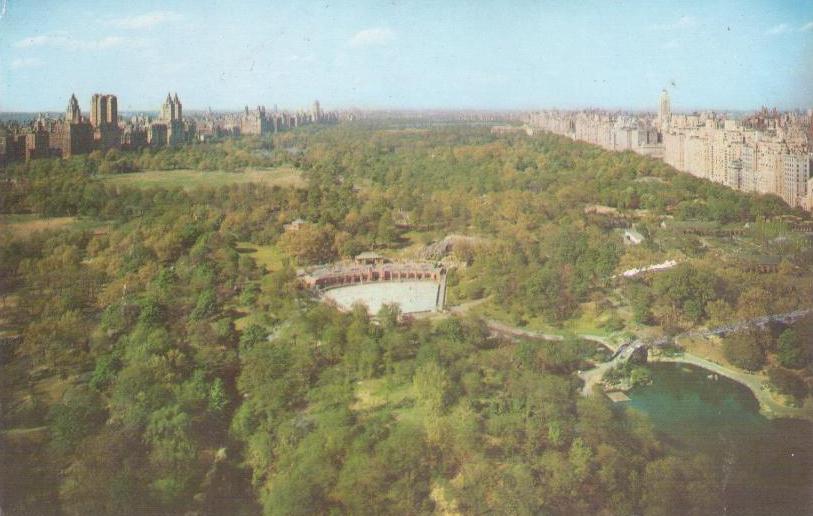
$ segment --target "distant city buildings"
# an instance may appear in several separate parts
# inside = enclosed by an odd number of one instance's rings
[[[333,123],[338,122],[339,117],[338,113],[324,113],[321,109],[318,99],[314,103],[310,112],[300,111],[292,113],[284,112],[278,112],[276,108],[272,111],[268,111],[265,106],[257,106],[254,110],[246,106],[243,113],[234,118],[224,120],[224,129],[236,133],[246,135],[263,135],[297,127],[307,124],[320,123]]]
[[[76,95],[71,95],[63,118],[48,119],[41,115],[29,124],[0,124],[0,164],[49,157],[67,157],[89,153],[95,150],[106,151],[112,149],[135,150],[146,147],[165,147],[222,137],[236,137],[242,135],[265,135],[311,123],[336,123],[340,114],[324,112],[317,100],[309,111],[288,112],[268,111],[262,105],[251,111],[247,106],[243,112],[215,114],[211,111],[189,118],[184,116],[182,103],[177,93],[167,95],[155,119],[142,115],[134,116],[127,120],[120,118],[118,110],[118,100],[115,95],[96,93],[91,98],[89,119],[83,116]]]
[[[672,113],[668,91],[661,92],[656,118],[646,114],[632,115],[599,111],[545,111],[531,114],[528,121],[531,128],[548,131],[598,145],[608,150],[621,151],[627,150],[661,159],[679,170],[743,191],[779,195],[791,206],[813,211],[813,155],[810,150],[813,139],[813,113],[781,113],[764,109],[742,120],[731,119],[711,113],[685,115]]]

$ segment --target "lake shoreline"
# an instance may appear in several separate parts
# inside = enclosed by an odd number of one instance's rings
[[[650,362],[676,363],[689,364],[720,375],[747,387],[753,394],[759,405],[760,413],[768,418],[794,418],[813,422],[813,411],[804,407],[800,408],[790,407],[776,402],[764,385],[762,377],[744,372],[736,371],[693,354],[684,352],[681,356],[668,356],[650,357]]]

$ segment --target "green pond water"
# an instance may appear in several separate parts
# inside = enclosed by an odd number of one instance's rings
[[[747,387],[720,376],[718,380],[708,379],[709,371],[685,364],[649,364],[653,380],[652,385],[634,388],[630,393],[630,407],[648,414],[661,438],[675,448],[689,452],[699,452],[711,457],[718,468],[717,473],[724,489],[725,514],[744,515],[813,515],[813,423],[791,419],[767,419],[759,413],[758,403]]]

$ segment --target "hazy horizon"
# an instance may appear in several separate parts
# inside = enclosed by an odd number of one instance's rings
[[[596,110],[611,113],[644,113],[656,115],[657,111],[656,107],[648,109],[639,109],[615,107],[589,106],[564,108],[555,106],[518,108],[458,107],[451,106],[425,107],[389,107],[385,106],[377,107],[355,106],[326,106],[320,101],[323,110],[341,112],[352,111],[373,112],[416,113],[449,112],[515,113],[523,113],[543,111],[591,111]],[[719,114],[726,114],[745,115],[759,111],[763,108],[772,109],[776,106],[756,106],[749,109],[702,108],[694,109],[673,109],[672,114],[695,114],[711,112]],[[16,110],[0,110],[0,116],[23,115],[30,115],[35,117],[39,114],[52,115],[64,115],[64,109],[54,109],[20,111]],[[160,109],[133,109],[119,110],[119,116],[148,115],[158,116]],[[246,106],[228,108],[221,108],[211,107],[211,113],[229,114],[242,112]],[[309,110],[310,106],[303,106],[294,107],[278,106],[278,111],[292,113]],[[210,108],[184,107],[184,113],[191,115],[197,115],[209,112]],[[806,112],[809,108],[802,106],[781,109],[782,112]],[[90,117],[90,110],[82,109],[83,116]],[[261,104],[267,109],[272,109],[269,104]],[[250,111],[258,106],[248,105]]]
[[[268,5],[260,1],[216,2],[203,7],[192,1],[145,1],[111,8],[99,0],[65,1],[0,0],[0,112],[62,111],[73,92],[86,112],[93,92],[116,93],[121,111],[155,111],[170,91],[177,92],[188,109],[228,111],[261,104],[291,110],[306,108],[317,98],[326,109],[413,110],[520,110],[593,108],[632,111],[655,111],[660,90],[669,87],[674,111],[750,111],[766,106],[786,110],[813,106],[813,1],[698,2],[639,4],[628,2],[589,2],[581,6],[562,2],[512,2],[510,10],[497,4],[473,8],[461,1],[439,5],[405,2],[382,5],[371,2],[346,2],[339,5],[310,2],[293,5]]]

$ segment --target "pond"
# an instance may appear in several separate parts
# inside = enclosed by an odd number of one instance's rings
[[[759,413],[758,403],[748,388],[724,377],[709,378],[709,371],[686,364],[650,363],[653,384],[630,390],[630,407],[648,414],[661,438],[672,446],[680,450],[703,453],[712,458],[718,468],[716,477],[722,480],[727,514],[761,515],[766,514],[813,514],[813,423],[792,419],[767,419]]]

